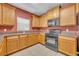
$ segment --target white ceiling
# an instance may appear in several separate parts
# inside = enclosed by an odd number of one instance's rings
[[[28,11],[34,14],[39,16],[45,13],[50,9],[55,7],[56,6],[61,5],[58,3],[9,3],[12,5],[17,7],[26,11]]]

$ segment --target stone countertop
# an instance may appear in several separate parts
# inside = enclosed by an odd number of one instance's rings
[[[5,36],[10,36],[19,35],[30,34],[39,34],[41,32],[23,32],[19,33],[0,33],[0,41],[2,41]]]
[[[68,37],[76,38],[79,37],[75,35],[73,36],[69,35],[65,35],[59,34],[59,36],[63,36]]]
[[[77,38],[78,36],[76,32],[66,32],[64,31],[60,33],[59,36],[61,36],[72,37]]]

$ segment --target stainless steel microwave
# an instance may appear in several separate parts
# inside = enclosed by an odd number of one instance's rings
[[[48,27],[57,26],[59,26],[59,19],[50,19],[52,20],[48,20]]]

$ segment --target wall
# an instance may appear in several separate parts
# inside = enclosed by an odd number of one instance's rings
[[[69,31],[77,31],[77,26],[66,26],[64,27],[60,27],[61,30],[66,31],[64,30],[69,29]]]
[[[40,31],[45,32],[48,30],[53,29],[60,29],[62,31],[66,31],[67,28],[69,31],[77,31],[77,26],[55,26],[53,27],[41,28]]]
[[[25,11],[19,9],[16,9],[16,16],[18,16],[23,18],[28,18],[31,22],[30,22],[30,32],[32,30],[32,14],[28,12],[25,12]],[[17,25],[16,25],[17,26]],[[17,28],[17,27],[16,28]]]
[[[31,28],[30,31],[32,29],[32,25],[31,27],[32,24],[31,25],[32,22],[32,14],[30,13],[17,8],[16,11],[16,17],[19,16],[19,17],[28,18],[31,20],[30,26]],[[16,32],[17,29],[16,25],[18,24],[16,22],[14,26],[0,26],[0,32],[4,32],[4,29],[7,29],[7,32]]]

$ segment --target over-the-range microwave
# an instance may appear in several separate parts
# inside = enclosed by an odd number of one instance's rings
[[[60,23],[58,18],[56,19],[54,19],[48,20],[48,27],[57,26],[59,26],[59,22]]]

